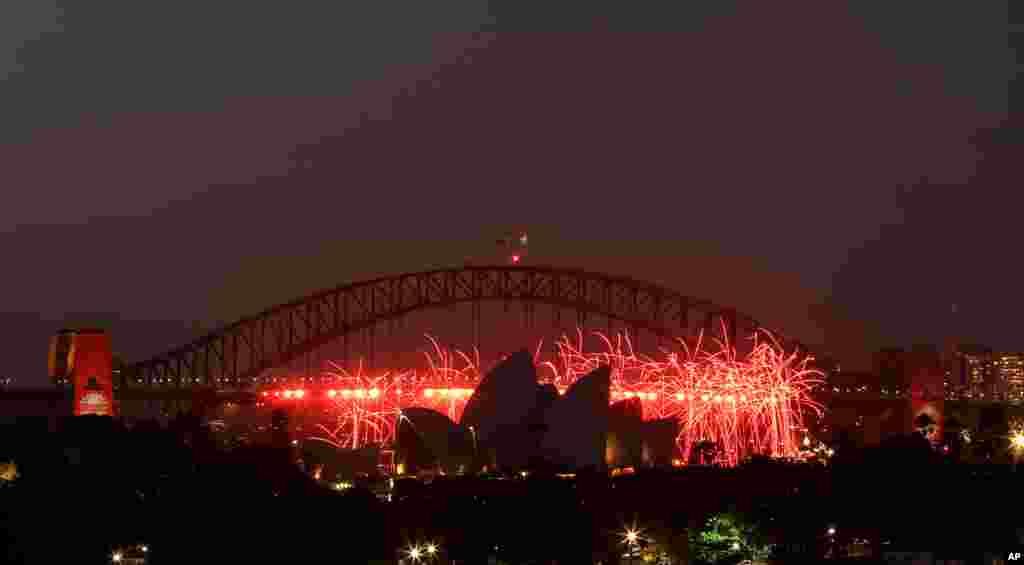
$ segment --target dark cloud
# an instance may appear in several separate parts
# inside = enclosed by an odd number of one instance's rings
[[[45,317],[84,309],[124,313],[122,319],[229,320],[342,280],[460,262],[512,225],[527,228],[550,261],[588,260],[591,270],[636,271],[781,324],[808,342],[884,343],[939,333],[940,315],[955,299],[967,313],[1014,299],[1012,285],[965,275],[964,256],[1004,257],[1016,244],[998,230],[1013,221],[1013,149],[983,131],[1005,122],[1014,55],[1006,44],[1005,2],[875,5],[813,2],[787,8],[756,2],[686,2],[673,9],[643,3],[573,2],[556,11],[549,3],[468,1],[437,4],[374,2],[361,9],[348,4],[292,3],[279,9],[232,2],[147,5],[127,2],[20,3],[0,19],[0,186],[0,251],[9,265],[0,311],[38,311]],[[1012,341],[1013,325],[998,323],[977,330],[986,339]],[[162,349],[156,338],[134,356]],[[962,297],[988,296],[985,304]]]
[[[392,0],[368,3],[331,3],[300,1],[284,5],[235,1],[146,3],[112,0],[88,3],[66,2],[60,8],[44,9],[42,3],[14,1],[17,6],[7,21],[12,30],[51,29],[58,13],[61,32],[24,46],[16,55],[21,71],[4,87],[5,136],[21,135],[41,127],[73,125],[81,114],[108,116],[115,113],[221,111],[225,97],[347,96],[356,82],[382,79],[389,66],[428,64],[432,60],[432,34],[443,31],[472,31],[487,21],[486,3],[455,0],[429,6]],[[34,34],[25,31],[11,36],[11,41]]]

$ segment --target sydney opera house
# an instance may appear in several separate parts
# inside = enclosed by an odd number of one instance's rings
[[[561,395],[552,384],[540,384],[529,352],[521,351],[508,357],[485,376],[466,405],[459,422],[454,422],[445,415],[426,408],[407,408],[402,411],[397,436],[397,461],[405,471],[442,470],[448,473],[484,469],[506,472],[540,468],[569,471],[586,469],[603,470],[609,467],[671,465],[679,425],[673,420],[643,421],[639,400],[632,399],[610,405],[611,369],[605,365],[579,379]]]

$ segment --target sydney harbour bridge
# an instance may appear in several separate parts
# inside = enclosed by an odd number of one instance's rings
[[[163,415],[235,404],[292,411],[302,423],[298,427],[317,427],[334,446],[356,448],[365,444],[388,445],[395,441],[404,415],[426,408],[457,424],[475,400],[477,388],[495,386],[489,372],[505,359],[521,368],[509,383],[530,380],[573,403],[596,370],[609,370],[610,382],[606,403],[651,423],[669,422],[687,445],[702,437],[740,453],[749,443],[792,456],[805,411],[820,411],[810,394],[816,372],[804,369],[812,358],[805,346],[739,312],[650,282],[586,271],[514,264],[501,266],[473,266],[398,275],[348,284],[268,309],[150,359],[125,367],[115,378],[115,396],[122,416],[159,403]],[[409,345],[399,344],[401,333],[425,335],[433,346],[426,370],[407,369]],[[430,337],[443,314],[453,319],[460,347],[449,346],[450,339]],[[511,350],[532,354],[531,370],[509,357]],[[405,322],[420,314],[427,327],[409,332]],[[504,348],[485,363],[480,351]],[[596,350],[585,345],[588,336],[596,336]],[[541,352],[545,339],[550,347],[548,357]],[[323,423],[336,418],[336,430]]]
[[[687,431],[713,437],[742,426],[802,429],[809,412],[854,414],[850,422],[891,420],[902,431],[910,425],[902,415],[907,399],[876,399],[870,408],[858,395],[828,394],[808,348],[776,328],[768,328],[739,311],[650,282],[595,272],[519,264],[493,266],[472,265],[358,281],[315,293],[250,316],[156,356],[120,367],[114,374],[113,391],[118,413],[129,418],[190,412],[194,414],[233,405],[306,410],[311,407],[346,410],[363,425],[368,418],[388,413],[388,419],[411,407],[430,408],[456,422],[491,368],[513,351],[525,349],[533,354],[539,384],[551,384],[564,395],[581,376],[603,364],[612,367],[610,402],[638,401],[644,420],[676,419]],[[726,354],[684,366],[675,362],[701,350]],[[585,335],[604,337],[590,353],[583,354]],[[543,365],[553,366],[560,354],[564,369],[541,374]],[[424,360],[420,353],[427,353],[429,370],[415,370]],[[443,317],[456,332],[439,331]],[[941,389],[938,394],[914,401],[941,401]],[[863,418],[867,412],[878,413],[878,418]],[[433,351],[421,350],[429,341]]]
[[[802,355],[810,353],[802,344],[736,310],[645,281],[599,273],[542,266],[505,265],[501,266],[473,266],[404,274],[347,284],[282,304],[236,322],[179,347],[126,367],[115,386],[121,400],[149,398],[211,398],[254,400],[271,385],[319,383],[319,367],[310,361],[320,350],[331,349],[333,359],[347,364],[358,359],[372,367],[388,364],[380,358],[389,340],[411,315],[458,314],[472,333],[469,351],[480,345],[481,336],[499,331],[484,313],[489,304],[497,304],[506,313],[517,310],[523,327],[539,338],[556,337],[569,325],[582,331],[623,332],[631,337],[631,347],[649,351],[679,349],[697,340],[726,342],[742,350],[751,335],[769,334],[781,350]],[[511,343],[508,348],[530,347],[525,343]],[[299,367],[291,372],[281,372],[288,367]]]

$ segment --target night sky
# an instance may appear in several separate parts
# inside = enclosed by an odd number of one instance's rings
[[[344,281],[455,264],[493,252],[494,240],[515,228],[530,232],[533,263],[577,266],[661,282],[692,295],[731,305],[855,366],[878,346],[943,341],[954,336],[999,348],[1024,349],[1020,326],[1022,192],[1020,118],[1011,104],[1019,65],[1011,45],[1008,1],[964,2],[690,2],[671,10],[639,2],[408,1],[251,3],[6,0],[0,4],[0,250],[3,259],[0,331],[6,336],[0,370],[26,385],[43,384],[48,335],[65,324],[96,323],[111,327],[116,348],[131,361],[161,352],[204,330]]]

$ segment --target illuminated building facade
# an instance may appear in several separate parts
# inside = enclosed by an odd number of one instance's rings
[[[996,392],[994,385],[994,375],[992,370],[991,357],[991,353],[976,353],[974,354],[964,354],[964,361],[963,365],[966,372],[966,383],[969,388],[969,394],[972,396],[980,396],[984,398]]]
[[[1024,399],[1024,353],[1004,352],[996,352],[980,346],[960,348],[954,355],[947,372],[947,389],[955,396],[983,400],[1017,400]]]
[[[994,374],[995,382],[1003,389],[1010,399],[1019,399],[1024,398],[1024,353],[1000,353],[992,356],[990,371]]]
[[[945,398],[950,399],[999,400],[1024,400],[1024,353],[995,352],[986,347],[977,345],[954,345],[943,357]]]

